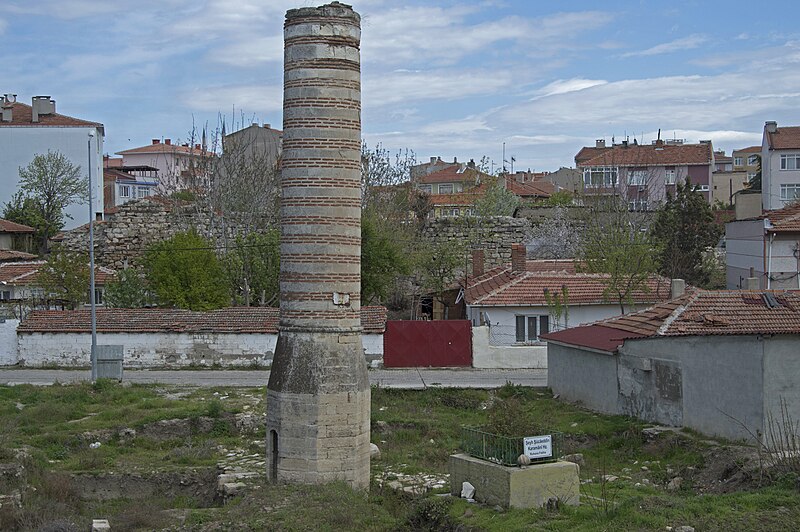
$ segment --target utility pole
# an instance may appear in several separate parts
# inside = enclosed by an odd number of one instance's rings
[[[91,154],[92,152],[92,142],[95,135],[94,131],[90,131],[87,143],[88,161],[89,215],[89,248],[90,270],[90,298],[91,320],[91,346],[90,350],[91,372],[91,382],[94,383],[97,379],[97,355],[96,350],[97,346],[96,323],[95,275],[94,254],[94,223],[95,213],[93,207],[92,180],[91,172],[92,162]]]

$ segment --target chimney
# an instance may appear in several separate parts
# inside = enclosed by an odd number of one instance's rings
[[[201,144],[198,143],[194,145],[195,150],[201,150]]]
[[[473,277],[478,277],[484,274],[485,255],[483,249],[473,249],[472,252],[472,271]]]
[[[775,121],[766,121],[765,124],[765,131],[768,133],[776,133],[777,131],[777,122]]]
[[[467,167],[469,168],[474,169],[476,168],[476,164],[474,161],[474,159],[470,159],[471,160],[467,163]]]
[[[756,291],[760,290],[760,284],[758,278],[754,277],[749,277],[746,279],[745,290]]]
[[[271,129],[271,124],[267,123],[263,124],[263,126],[265,129]]]
[[[453,163],[455,164],[458,163],[457,158],[458,157],[454,157]]]
[[[32,99],[31,121],[38,124],[40,115],[47,115],[55,113],[55,101],[51,100],[50,96],[34,96]]]
[[[670,285],[671,293],[671,299],[674,299],[680,297],[685,294],[685,290],[686,286],[685,280],[676,278],[671,280],[671,287]]]
[[[520,243],[512,244],[511,250],[511,254],[512,272],[522,272],[526,271],[526,248],[524,244]]]
[[[432,157],[434,156],[430,157],[430,164],[432,164],[436,163],[437,159],[437,157]]]
[[[11,122],[13,119],[13,105],[16,101],[17,94],[4,94],[2,101],[2,114],[0,118],[3,122]]]
[[[166,146],[167,145],[171,145],[171,140],[170,138],[166,138],[164,142]]]
[[[160,144],[160,139],[152,139],[152,143],[153,145],[157,145]]]
[[[597,139],[596,142],[596,148],[605,148],[605,140],[603,139]]]

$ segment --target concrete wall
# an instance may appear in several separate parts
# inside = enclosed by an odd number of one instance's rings
[[[472,327],[473,340],[472,345],[473,367],[487,369],[545,369],[547,365],[547,345],[493,346],[489,344],[489,327],[485,326]]]
[[[103,179],[102,175],[103,135],[94,127],[42,127],[24,126],[20,127],[2,126],[0,132],[0,198],[10,198],[17,189],[19,178],[19,168],[27,166],[37,154],[46,154],[48,150],[60,152],[66,156],[73,165],[80,166],[82,176],[87,176],[87,167],[91,164],[94,212],[103,214]],[[80,205],[72,204],[65,209],[65,213],[73,217],[65,219],[67,229],[87,223],[89,218],[89,208],[87,204]],[[88,133],[93,131],[95,136],[90,149]]]
[[[761,214],[762,208],[761,193],[755,194],[736,194],[734,198],[734,204],[736,216],[736,220],[740,220],[757,217]]]
[[[761,288],[766,288],[764,261],[764,220],[743,220],[725,223],[726,237],[726,288],[731,289],[741,288],[745,281],[750,275],[750,267],[754,268],[755,275],[760,281]]]
[[[18,347],[16,335],[16,329],[19,323],[17,319],[0,320],[0,366],[13,365],[17,363],[18,357]]]
[[[601,412],[614,414],[618,413],[617,357],[610,355],[557,344],[550,342],[548,346],[548,385],[555,394],[560,394],[562,399],[572,402],[581,402],[587,407]]]
[[[770,275],[769,289],[791,290],[800,289],[800,263],[794,253],[800,246],[800,233],[775,233],[770,244],[768,239],[767,248],[767,271]]]
[[[800,421],[800,348],[800,335],[788,335],[786,336],[775,336],[764,342],[764,407],[765,429],[768,428],[768,416],[772,416],[775,421],[781,422],[781,402],[785,400],[786,408],[796,426]]]
[[[631,366],[643,367],[649,365],[651,369],[635,372],[618,371],[620,391],[618,411],[658,423],[687,426],[707,434],[734,439],[747,439],[749,435],[742,425],[754,432],[762,427],[763,382],[762,361],[762,341],[755,336],[716,336],[712,337],[686,337],[627,340],[620,350],[620,367]]]
[[[225,367],[249,366],[255,364],[262,366],[271,365],[277,338],[276,334],[217,334],[166,333],[98,333],[98,344],[124,345],[124,366],[134,368],[163,367],[182,367],[190,365],[220,365]],[[91,337],[86,333],[15,333],[19,320],[7,320],[5,324],[0,324],[0,365],[19,364],[23,366],[34,367],[53,365],[68,367],[89,365]],[[364,352],[368,360],[383,361],[383,334],[362,334]],[[7,350],[9,354],[4,356],[6,345],[14,347]]]

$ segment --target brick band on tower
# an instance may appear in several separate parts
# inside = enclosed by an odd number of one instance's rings
[[[279,336],[267,391],[267,448],[270,479],[312,483],[343,480],[358,488],[369,487],[369,427],[370,391],[361,340],[360,305],[361,202],[360,125],[360,17],[349,6],[335,2],[320,7],[288,10],[285,23],[284,120],[281,189],[281,303]]]

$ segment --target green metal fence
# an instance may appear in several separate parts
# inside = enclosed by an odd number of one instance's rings
[[[518,465],[518,457],[524,453],[524,436],[516,437],[507,437],[491,433],[472,427],[462,427],[461,436],[461,449],[466,453],[472,456],[500,464],[510,466]],[[552,444],[552,456],[531,459],[531,463],[540,463],[556,461],[561,454],[561,443],[562,437],[561,433],[550,433]]]

